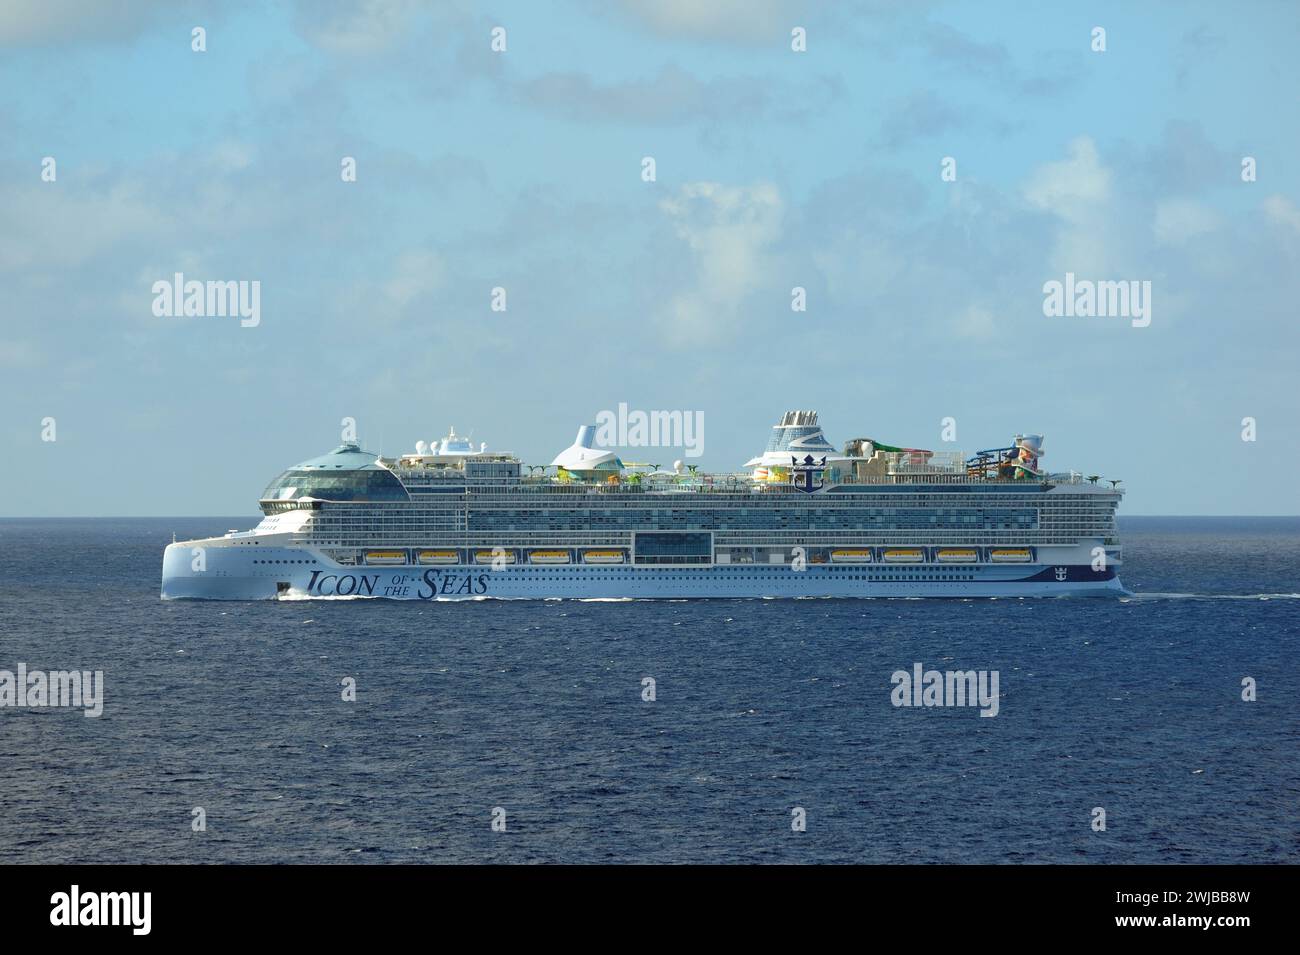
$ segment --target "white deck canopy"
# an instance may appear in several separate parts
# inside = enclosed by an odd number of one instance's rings
[[[584,425],[579,428],[574,444],[556,456],[550,465],[570,471],[622,470],[622,463],[615,452],[593,448],[596,430],[596,425]]]

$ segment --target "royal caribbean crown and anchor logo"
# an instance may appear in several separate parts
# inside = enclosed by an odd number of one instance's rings
[[[824,487],[824,481],[819,479],[825,470],[826,456],[822,456],[819,460],[810,455],[806,455],[801,463],[797,458],[792,456],[791,473],[791,485],[805,492],[811,493]]]

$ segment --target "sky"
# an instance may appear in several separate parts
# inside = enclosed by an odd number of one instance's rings
[[[1273,2],[1028,4],[630,0],[496,3],[6,0],[0,21],[0,516],[254,515],[261,490],[283,469],[339,445],[349,418],[362,445],[390,456],[456,431],[544,465],[606,410],[685,411],[703,423],[701,470],[734,471],[759,452],[785,409],[818,409],[828,437],[969,452],[1005,445],[1014,433],[1044,433],[1044,468],[1122,479],[1125,514],[1300,514],[1296,378],[1300,289],[1300,5]],[[181,272],[186,280],[259,283],[257,325],[229,316],[158,316],[154,287]],[[1149,287],[1149,315],[1045,315],[1045,285],[1067,277]],[[671,462],[682,449],[620,449],[628,459]]]

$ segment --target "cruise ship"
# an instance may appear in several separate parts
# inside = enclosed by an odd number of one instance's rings
[[[1118,575],[1122,554],[1115,524],[1120,482],[1042,470],[1043,436],[1018,434],[1005,446],[965,455],[851,439],[838,449],[826,438],[814,411],[790,411],[773,428],[763,451],[733,473],[698,473],[695,467],[624,464],[615,451],[595,446],[596,426],[581,426],[574,442],[546,466],[524,464],[513,454],[490,451],[455,434],[392,459],[347,444],[286,470],[270,483],[259,502],[264,519],[252,530],[169,544],[163,558],[162,597],[207,599],[382,598],[402,599],[563,598],[1026,597],[1124,594]]]

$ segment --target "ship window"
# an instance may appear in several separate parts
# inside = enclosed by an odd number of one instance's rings
[[[324,472],[309,470],[292,470],[285,472],[269,485],[261,497],[265,500],[293,500],[309,497],[330,501],[408,501],[409,497],[397,477],[385,469],[364,469],[358,470]]]
[[[638,532],[634,538],[634,559],[639,563],[677,564],[688,563],[708,563],[712,554],[712,542],[710,533],[654,533]]]

